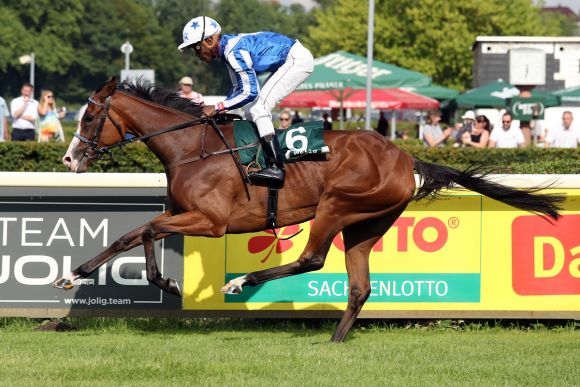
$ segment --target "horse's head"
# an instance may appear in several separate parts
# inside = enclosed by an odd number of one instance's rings
[[[80,122],[80,126],[69,146],[63,158],[63,162],[69,170],[79,173],[85,172],[90,164],[96,159],[102,158],[107,152],[102,148],[123,140],[127,128],[122,121],[112,115],[110,109],[111,100],[117,88],[117,81],[115,77],[112,77],[94,93],[89,99],[87,108]]]

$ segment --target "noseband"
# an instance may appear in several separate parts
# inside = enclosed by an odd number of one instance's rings
[[[84,153],[84,157],[96,159],[103,159],[106,155],[112,159],[112,154],[109,147],[103,147],[99,148],[98,145],[106,119],[108,118],[113,124],[117,130],[122,141],[124,138],[121,126],[111,117],[109,112],[112,96],[108,96],[105,101],[104,105],[89,97],[88,102],[94,104],[103,111],[101,114],[95,135],[90,140],[82,136],[79,132],[75,132],[74,136],[86,145]],[[89,149],[92,153],[88,153]]]
[[[162,134],[186,128],[202,123],[209,124],[222,135],[219,136],[225,141],[221,132],[217,126],[214,119],[205,117],[199,118],[169,127],[157,130],[151,133],[145,135],[133,137],[128,139],[124,139],[123,131],[120,124],[112,118],[109,112],[112,96],[107,96],[104,105],[100,103],[92,98],[88,99],[90,103],[94,104],[103,111],[100,117],[96,132],[92,139],[88,139],[77,132],[73,135],[78,139],[86,146],[84,153],[84,157],[95,159],[103,159],[105,155],[112,159],[112,149],[119,147],[138,141],[145,141],[150,138]],[[99,140],[102,133],[105,122],[107,118],[113,123],[119,134],[121,141],[108,146],[98,147]],[[89,155],[89,149],[91,152]]]

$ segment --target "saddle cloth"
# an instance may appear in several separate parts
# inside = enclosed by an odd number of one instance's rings
[[[323,136],[323,121],[308,122],[295,124],[284,130],[276,130],[276,134],[278,138],[283,155],[284,163],[299,161],[304,156],[320,155],[330,151],[328,146],[324,143]],[[241,147],[246,145],[259,143],[259,136],[254,123],[246,120],[236,120],[234,123],[234,132],[236,147]],[[257,161],[264,166],[263,152],[260,152],[260,159],[256,160],[259,146],[238,150],[242,164],[246,165],[253,161]]]

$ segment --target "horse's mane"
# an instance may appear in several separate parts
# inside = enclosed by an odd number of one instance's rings
[[[170,90],[156,87],[147,83],[142,82],[138,80],[136,83],[128,81],[124,81],[119,85],[117,89],[125,92],[133,96],[162,105],[176,109],[197,117],[202,117],[202,104],[198,104],[180,96],[177,92]]]

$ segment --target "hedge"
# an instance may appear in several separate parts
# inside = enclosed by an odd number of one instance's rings
[[[486,167],[495,173],[556,174],[577,174],[580,170],[580,151],[576,149],[547,149],[537,148],[515,149],[483,149],[443,147],[439,148],[427,148],[412,142],[397,142],[397,145],[418,159],[462,169],[473,163],[477,163]],[[68,148],[66,144],[52,143],[24,143],[6,142],[0,144],[0,171],[48,171],[65,172],[66,169],[60,160]],[[144,144],[132,144],[114,151],[114,157],[112,161],[98,161],[90,167],[89,172],[163,172],[163,166]]]

